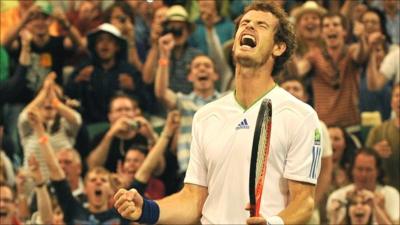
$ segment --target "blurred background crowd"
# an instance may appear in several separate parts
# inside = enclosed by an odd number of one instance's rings
[[[190,156],[191,124],[194,113],[202,106],[233,90],[235,65],[231,55],[236,19],[252,0],[51,0],[7,0],[0,3],[0,224],[131,224],[119,216],[112,207],[112,196],[119,187],[135,188],[149,199],[158,199],[180,190]],[[314,107],[321,121],[324,141],[321,171],[316,191],[316,208],[309,224],[398,224],[400,209],[399,197],[400,105],[400,0],[269,0],[286,11],[293,23],[297,38],[297,49],[295,55],[279,74],[273,74],[280,87]]]

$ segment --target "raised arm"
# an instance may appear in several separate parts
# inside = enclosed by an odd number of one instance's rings
[[[374,48],[370,53],[369,62],[367,68],[367,88],[370,90],[380,90],[387,82],[387,80],[385,76],[379,72],[379,65],[377,61],[377,53]]]
[[[48,97],[51,90],[51,87],[54,82],[56,75],[54,72],[52,72],[48,74],[43,84],[43,86],[42,88],[33,100],[22,110],[28,112],[35,108],[39,107],[42,103],[43,104],[47,97]]]
[[[46,163],[49,169],[50,179],[53,181],[59,181],[67,178],[66,177],[65,174],[60,165],[57,159],[54,151],[52,147],[49,142],[49,137],[45,131],[44,126],[39,114],[38,109],[32,109],[32,110],[28,112],[28,119],[31,125],[35,131],[39,140],[39,144],[44,160]]]
[[[162,133],[160,137],[154,146],[150,151],[146,157],[143,163],[136,173],[135,175],[135,179],[143,183],[147,183],[159,163],[162,158],[165,151],[179,124],[179,120],[180,120],[178,111],[171,111],[168,115],[167,121]]]
[[[156,74],[155,87],[155,93],[156,97],[164,103],[168,109],[175,109],[177,100],[176,95],[169,87],[169,61],[172,50],[175,44],[172,34],[166,34],[159,39],[159,49],[160,55],[159,64],[157,68]]]
[[[34,181],[35,185],[35,191],[37,198],[37,205],[40,218],[42,223],[45,224],[51,224],[52,222],[53,213],[50,198],[49,191],[48,193],[46,182],[40,170],[39,164],[34,155],[33,153],[28,159],[29,170]]]

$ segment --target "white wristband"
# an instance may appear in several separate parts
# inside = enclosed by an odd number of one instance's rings
[[[277,216],[270,216],[272,217],[268,217],[267,220],[267,225],[284,225],[284,222],[281,217]]]

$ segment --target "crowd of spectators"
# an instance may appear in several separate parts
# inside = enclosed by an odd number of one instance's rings
[[[234,89],[234,64],[231,54],[236,18],[252,0],[77,0],[73,1],[16,0],[0,1],[0,224],[131,224],[117,214],[111,198],[118,188],[135,188],[147,198],[158,199],[180,190],[190,157],[192,117],[199,108]],[[316,110],[321,121],[323,144],[321,171],[316,190],[316,207],[309,224],[399,224],[400,210],[399,193],[400,135],[400,2],[396,0],[263,0],[277,3],[288,13],[296,31],[297,47],[295,55],[279,74],[273,74],[278,84],[300,100],[309,104]]]

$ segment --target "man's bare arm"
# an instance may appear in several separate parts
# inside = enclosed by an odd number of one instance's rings
[[[199,223],[203,206],[206,199],[208,195],[208,189],[202,186],[191,184],[185,184],[182,190],[176,194],[172,195],[157,202],[160,208],[160,216],[158,222],[160,224],[166,224],[170,223],[181,224],[192,224]]]
[[[289,204],[285,209],[278,214],[283,220],[285,224],[305,224],[311,217],[313,212],[314,204],[314,199],[315,185],[296,181],[289,180],[288,183],[290,197]]]

